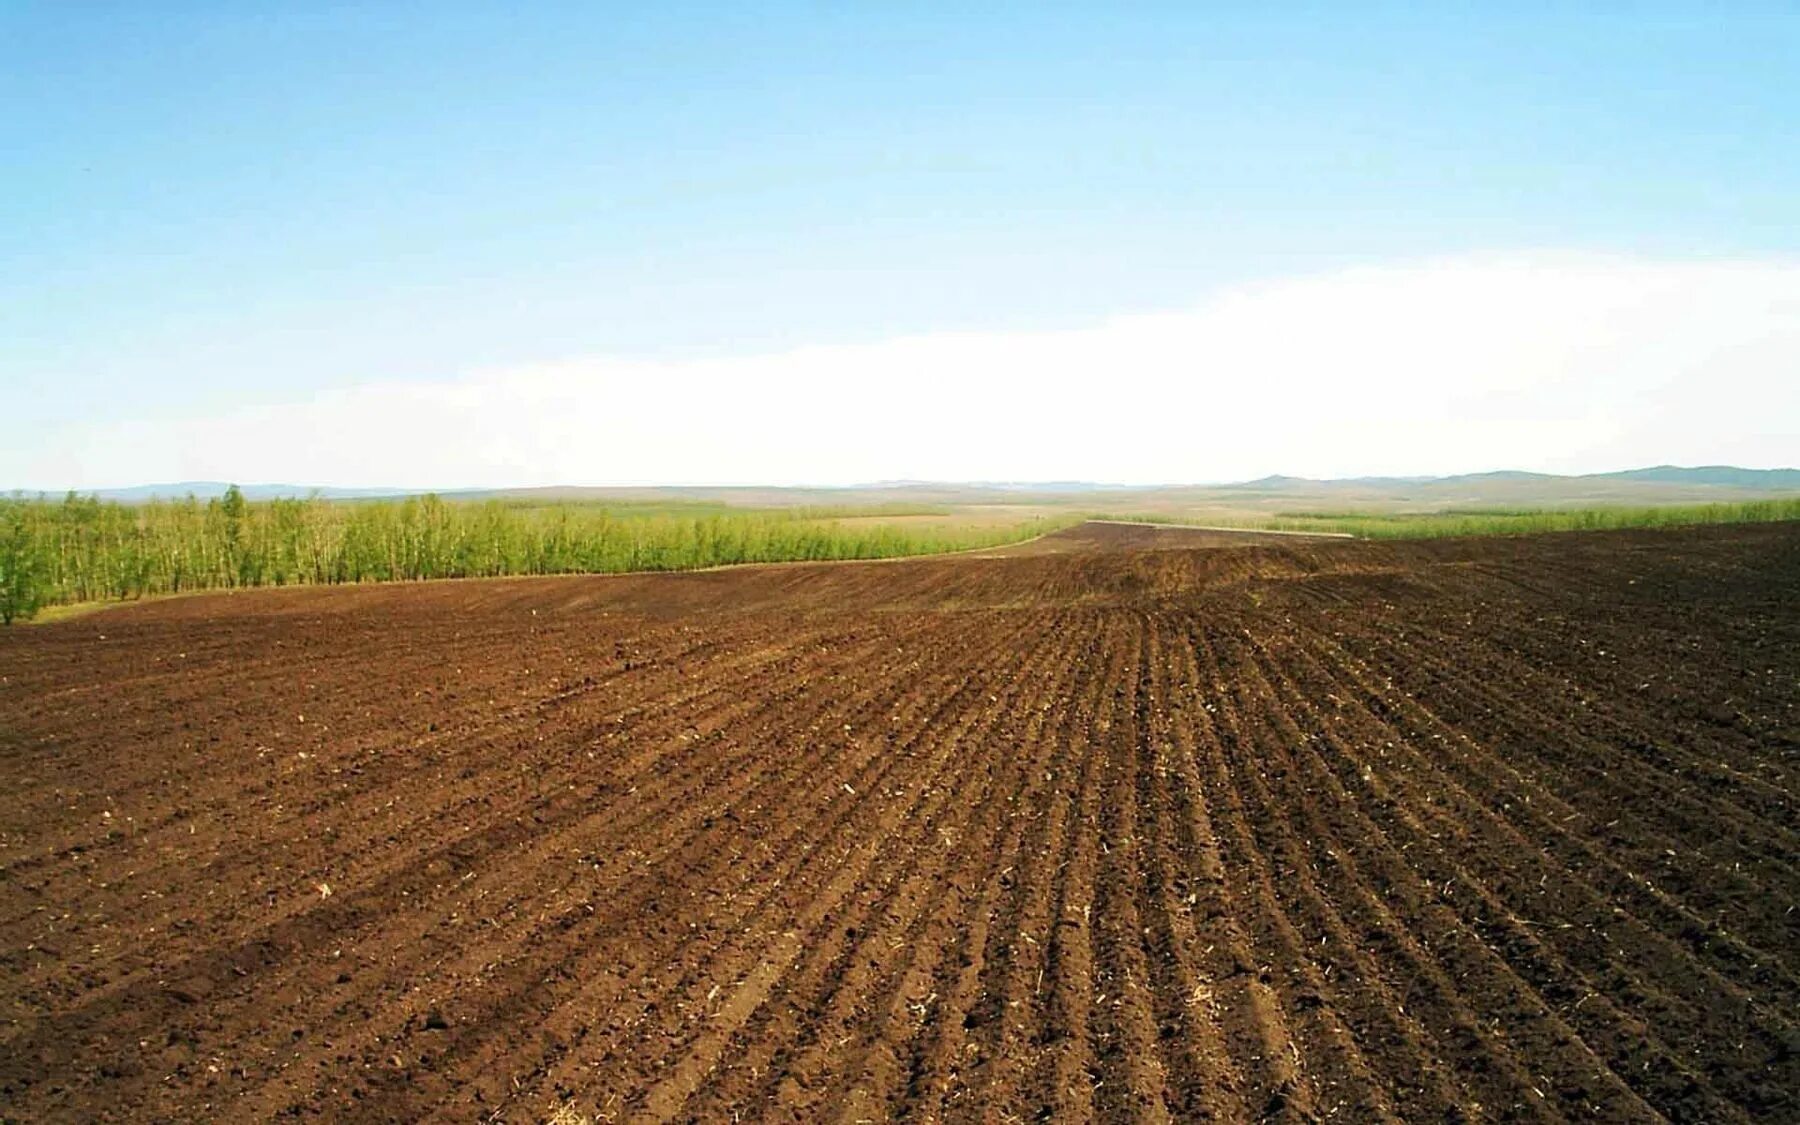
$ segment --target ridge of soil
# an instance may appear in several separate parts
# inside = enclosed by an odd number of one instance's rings
[[[1800,524],[1399,543],[1294,539],[1168,548],[1121,524],[1074,529],[1068,552],[666,574],[255,591],[168,599],[0,635],[0,1116],[8,1120],[567,1120],[1795,1120],[1800,1104]]]

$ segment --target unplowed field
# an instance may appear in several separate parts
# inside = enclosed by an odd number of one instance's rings
[[[1114,549],[1091,527],[1083,552],[664,575],[275,591],[169,600],[0,635],[0,1112],[13,1120],[256,1120],[284,1114],[339,1120],[1071,1120],[1800,1120],[1800,525],[1397,544],[1301,541],[1199,549]]]

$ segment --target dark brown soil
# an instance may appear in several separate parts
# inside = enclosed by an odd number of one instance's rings
[[[562,1120],[1800,1120],[1800,524],[1709,530],[1386,544],[1300,540],[1202,550],[1119,550],[667,575],[288,590],[177,599],[0,633],[0,1112],[13,1120]]]

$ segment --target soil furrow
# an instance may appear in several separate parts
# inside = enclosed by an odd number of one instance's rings
[[[1396,543],[1179,537],[1096,523],[1012,554],[673,574],[247,591],[143,604],[0,635],[0,1119],[155,1120],[817,1121],[1793,1120],[1800,1105],[1800,524]]]

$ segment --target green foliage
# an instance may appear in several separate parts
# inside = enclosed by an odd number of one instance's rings
[[[246,500],[236,486],[205,504],[192,498],[132,506],[70,494],[61,500],[0,499],[0,603],[8,620],[27,617],[40,604],[63,604],[220,588],[486,576],[694,569],[721,565],[799,560],[870,559],[970,549],[1017,541],[1071,522],[1035,520],[992,526],[909,526],[880,518],[943,513],[920,507],[743,509],[714,504],[638,504],[451,502],[430,494],[393,501]]]
[[[1253,529],[1349,533],[1362,538],[1385,539],[1528,534],[1559,531],[1681,527],[1714,524],[1800,520],[1800,497],[1731,503],[1574,509],[1466,509],[1430,513],[1304,512],[1257,518],[1195,518],[1188,520],[1158,516],[1120,516],[1116,518],[1172,523],[1186,522]]]
[[[35,614],[43,599],[43,563],[23,511],[18,505],[8,505],[0,515],[0,623],[10,625],[15,620],[27,620]]]

